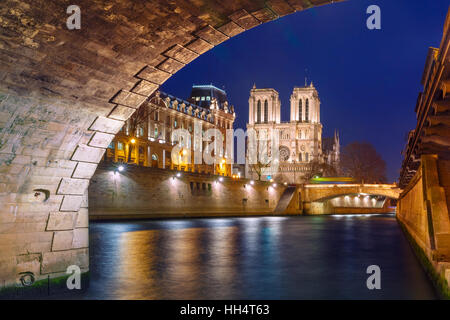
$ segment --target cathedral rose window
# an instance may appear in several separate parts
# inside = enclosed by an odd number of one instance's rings
[[[288,160],[290,156],[290,152],[289,148],[285,146],[281,146],[280,148],[279,157],[280,155],[280,160],[282,161],[286,161]]]

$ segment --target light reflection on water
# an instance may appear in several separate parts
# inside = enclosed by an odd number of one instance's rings
[[[101,299],[352,299],[435,299],[435,294],[396,221],[394,215],[353,216],[338,216],[266,217],[129,221],[131,222],[95,222],[90,224],[90,267],[91,273],[90,288],[83,297]],[[366,286],[366,267],[372,264],[380,265],[382,274],[382,290],[368,290]]]

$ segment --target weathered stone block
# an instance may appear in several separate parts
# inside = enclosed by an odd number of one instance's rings
[[[254,16],[250,14],[244,9],[243,9],[236,12],[228,17],[240,26],[245,29],[249,29],[254,27],[260,24],[260,23]]]
[[[16,256],[16,271],[18,274],[24,272],[32,272],[35,276],[39,275],[40,269],[40,254],[25,254],[27,255],[22,255]]]
[[[145,80],[140,80],[134,87],[131,91],[141,95],[150,96],[155,91],[158,89],[159,85],[156,84]]]
[[[80,195],[83,195],[89,184],[89,180],[87,179],[79,179],[67,178],[63,178],[60,184],[58,189],[57,194]]]
[[[92,137],[89,143],[88,142],[89,146],[105,148],[109,147],[108,146],[111,142],[114,137],[114,135],[101,132],[96,132]]]
[[[72,248],[72,245],[74,233],[72,229],[68,231],[58,231],[54,232],[54,236],[52,246],[52,251],[67,250]]]
[[[137,77],[141,79],[145,79],[146,80],[160,85],[164,83],[171,75],[171,74],[162,70],[157,69],[151,66],[147,66],[137,74]]]
[[[126,120],[137,110],[135,109],[120,105],[117,105],[111,112],[108,116],[108,118],[125,121]]]
[[[263,23],[271,21],[277,19],[278,17],[274,12],[269,9],[270,8],[265,7],[252,13],[254,17],[255,17],[260,21]]]
[[[232,37],[244,31],[246,31],[245,30],[234,22],[232,21],[231,21],[217,29],[228,36],[228,37]]]
[[[86,190],[84,195],[83,195],[81,204],[81,208],[88,208],[88,190]]]
[[[89,235],[88,228],[78,228],[73,230],[73,238],[72,247],[75,248],[87,248],[89,245]]]
[[[64,230],[70,230],[74,228],[74,222],[76,214],[76,212],[51,212],[48,220],[46,229],[47,231]]]
[[[212,27],[212,26],[209,25],[196,32],[196,35],[201,38],[205,40],[213,45],[217,45],[230,38],[226,36],[226,35]]]
[[[76,265],[83,269],[88,268],[89,262],[89,258],[88,249],[78,249],[74,250],[56,252],[52,252],[44,253],[43,256],[41,268],[41,274],[45,274],[59,272],[65,272],[70,265]]]
[[[184,67],[184,64],[179,62],[178,61],[171,58],[168,58],[165,60],[156,67],[159,69],[173,74],[180,70],[180,69]]]
[[[176,44],[176,45],[167,50],[164,54],[167,56],[177,60],[184,64],[187,64],[192,61],[199,56],[198,55],[198,54],[189,49],[186,48],[178,44]]]
[[[78,211],[80,208],[83,198],[82,196],[69,195],[65,195],[67,196],[64,196],[60,209],[60,211]]]
[[[96,163],[99,163],[105,151],[105,149],[101,148],[92,147],[84,145],[79,145],[75,151],[74,154],[71,159],[77,161]]]
[[[273,11],[275,11],[280,17],[295,12],[294,8],[293,8],[284,0],[269,0],[269,5]]]
[[[304,4],[303,0],[286,0],[292,8],[293,7],[295,10],[300,11],[305,9],[308,7]],[[330,2],[332,0],[326,0]]]
[[[198,54],[202,54],[209,50],[213,48],[214,46],[206,41],[200,38],[198,38],[186,46],[189,49],[197,53]]]
[[[121,90],[112,100],[111,102],[114,103],[121,105],[127,106],[133,108],[137,108],[145,101],[146,97],[142,95],[124,90]]]
[[[74,178],[90,179],[93,175],[94,174],[97,167],[97,164],[92,163],[80,162],[79,162],[75,169],[75,170],[72,176]]]
[[[305,4],[304,7],[307,8],[314,6],[318,6],[326,4],[333,3],[333,0],[312,0],[308,1],[304,1]]]
[[[89,221],[88,208],[80,208],[80,209],[77,216],[76,225],[75,223],[76,228],[87,228],[89,224]]]
[[[102,117],[98,117],[94,122],[88,130],[99,131],[107,133],[115,134],[123,127],[124,123],[123,121],[116,120],[108,118]]]

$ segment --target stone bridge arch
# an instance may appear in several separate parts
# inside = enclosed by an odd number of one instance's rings
[[[346,185],[305,185],[304,190],[303,201],[308,202],[322,202],[339,196],[363,194],[371,195],[384,196],[393,199],[398,199],[402,190],[397,185],[393,184],[350,184]]]
[[[387,208],[387,203],[383,200],[380,207],[376,207],[376,202],[367,202],[370,196],[381,196],[392,199],[398,199],[402,190],[393,184],[325,184],[323,185],[305,185],[301,190],[302,206],[304,214],[314,214],[347,213],[384,213]],[[336,206],[332,203],[333,199],[345,196],[350,196],[349,200],[353,198],[358,199],[363,195],[362,202],[350,203],[345,204],[341,203]]]
[[[222,3],[204,0],[194,2],[157,0],[151,1],[103,1],[81,0],[76,3],[81,8],[81,30],[68,30],[66,26],[68,1],[55,0],[4,0],[0,5],[0,130],[0,286],[20,282],[20,275],[32,273],[37,280],[65,274],[67,266],[75,264],[88,271],[88,209],[87,188],[105,149],[124,123],[148,96],[180,69],[207,51],[239,33],[294,12],[341,0],[271,0],[265,1],[235,0]]]

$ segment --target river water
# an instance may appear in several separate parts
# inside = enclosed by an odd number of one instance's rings
[[[90,224],[90,287],[82,298],[105,299],[433,299],[437,298],[432,286],[393,215],[374,215],[223,218],[132,221],[122,222],[94,222]],[[366,282],[369,276],[366,272],[369,265],[379,265],[381,272],[381,290],[368,290]]]

